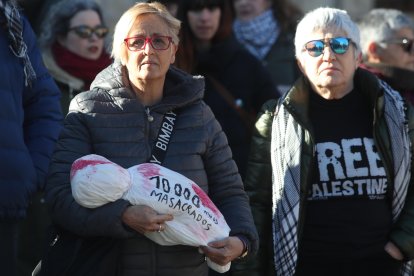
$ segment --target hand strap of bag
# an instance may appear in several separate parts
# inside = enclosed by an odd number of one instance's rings
[[[165,112],[163,120],[160,127],[156,141],[153,147],[151,157],[149,161],[151,163],[155,163],[159,165],[164,161],[168,146],[174,130],[176,118],[178,113],[173,111],[170,111],[166,113]]]
[[[242,119],[246,126],[249,130],[250,131],[253,126],[255,120],[255,116],[254,115],[249,113],[242,107],[236,104],[236,100],[227,88],[215,78],[209,75],[206,75],[206,78],[210,80],[213,85],[216,89],[216,90],[220,95],[227,103],[229,105],[235,110]]]

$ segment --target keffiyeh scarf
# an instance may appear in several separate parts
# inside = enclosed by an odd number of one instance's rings
[[[273,15],[273,10],[269,10],[251,20],[247,22],[243,22],[236,19],[233,25],[233,29],[236,37],[238,41],[242,43],[252,54],[261,60],[265,57],[270,50],[272,46],[275,42],[280,32],[278,24]]]
[[[23,29],[21,20],[19,12],[16,5],[14,1],[0,1],[0,17],[4,17],[6,26],[6,30],[10,44],[10,48],[12,52],[16,57],[20,58],[23,62],[25,78],[25,86],[31,86],[32,82],[36,78],[36,74],[33,68],[27,52],[27,46],[23,39]]]
[[[300,208],[300,189],[301,177],[300,172],[301,152],[304,130],[279,101],[272,126],[271,159],[273,174],[273,232],[275,267],[277,275],[294,276],[298,255],[298,227]],[[411,175],[410,168],[411,163],[410,140],[408,134],[408,126],[405,114],[405,107],[401,96],[385,83],[381,82],[384,92],[385,109],[384,114],[392,142],[392,152],[394,163],[394,189],[392,201],[392,209],[393,223],[397,220],[403,208]],[[405,262],[400,274],[406,276],[411,275],[411,262]]]

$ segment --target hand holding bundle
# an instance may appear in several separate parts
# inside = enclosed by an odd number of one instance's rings
[[[150,232],[144,233],[148,238],[161,245],[168,246],[181,244],[182,245],[197,246],[206,245],[212,241],[219,240],[229,236],[230,229],[221,213],[203,190],[191,180],[180,174],[164,167],[153,163],[144,163],[125,169],[103,157],[98,155],[91,154],[78,159],[72,164],[71,179],[72,193],[76,201],[81,205],[88,208],[95,208],[107,203],[112,202],[120,198],[127,200],[134,205],[147,205],[161,214],[170,214],[174,215],[174,220],[166,222],[166,229],[161,232]],[[225,266],[220,266],[207,258],[208,266],[217,271],[223,273],[229,270],[230,263]]]

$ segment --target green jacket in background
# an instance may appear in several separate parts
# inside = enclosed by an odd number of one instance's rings
[[[251,151],[244,185],[250,199],[250,203],[256,227],[260,237],[260,246],[257,255],[237,264],[233,265],[233,276],[272,276],[276,275],[274,264],[272,224],[272,171],[270,155],[271,131],[274,113],[278,100],[270,100],[264,104],[256,122],[252,140]],[[302,153],[301,169],[302,181],[301,185],[299,229],[299,247],[300,245],[300,237],[306,212],[306,193],[309,184],[306,176],[310,173],[309,169],[314,153],[313,132],[311,123],[308,116],[310,86],[307,80],[301,76],[281,103],[288,107],[298,121],[305,129]],[[390,137],[383,113],[384,109],[384,96],[376,77],[362,69],[357,69],[354,79],[354,87],[368,98],[374,113],[374,122],[373,127],[375,143],[386,168],[389,183],[393,183],[394,171]],[[414,177],[412,177],[408,190],[405,205],[399,218],[390,231],[390,238],[404,254],[407,260],[414,259]],[[407,111],[409,134],[412,145],[414,142],[414,108],[409,104]],[[414,168],[411,164],[412,176],[414,175]]]

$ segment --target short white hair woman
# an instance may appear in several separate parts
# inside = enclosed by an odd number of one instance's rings
[[[333,8],[323,7],[309,12],[298,24],[295,39],[296,57],[303,75],[286,95],[278,101],[274,100],[265,104],[256,124],[245,188],[249,195],[256,224],[261,240],[258,257],[250,263],[245,275],[300,275],[411,275],[408,260],[414,258],[414,205],[411,163],[414,121],[412,110],[396,91],[367,71],[358,68],[360,57],[360,41],[358,28],[345,11]]]

